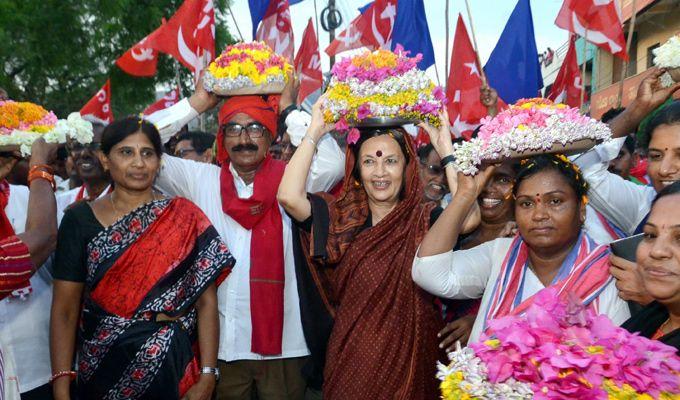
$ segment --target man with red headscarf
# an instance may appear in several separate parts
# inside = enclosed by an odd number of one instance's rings
[[[216,388],[218,399],[250,399],[252,391],[257,390],[258,399],[303,399],[306,384],[300,371],[310,352],[304,338],[295,268],[291,219],[277,203],[276,194],[285,167],[284,163],[270,157],[269,148],[277,134],[277,114],[269,103],[260,96],[236,96],[226,100],[219,111],[219,128],[216,141],[219,167],[163,155],[163,165],[156,183],[162,191],[190,199],[202,209],[228,245],[236,260],[232,274],[218,290],[218,306],[220,317],[219,369],[222,376]],[[197,115],[217,105],[220,99],[204,90],[200,81],[193,96],[176,104],[157,118],[151,117],[158,127],[164,141]],[[320,141],[308,182],[310,191],[327,191],[343,177],[344,154],[332,138]],[[307,118],[298,111],[291,111],[284,119],[289,126]],[[285,92],[282,97],[290,98]]]

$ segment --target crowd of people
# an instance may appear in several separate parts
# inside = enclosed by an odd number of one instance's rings
[[[358,142],[346,144],[325,121],[318,102],[308,114],[295,104],[295,84],[288,85],[279,98],[252,95],[221,98],[204,90],[200,81],[193,96],[145,119],[134,115],[108,123],[92,119],[94,138],[90,144],[68,143],[66,148],[36,140],[27,161],[12,152],[0,154],[0,231],[0,399],[315,399],[437,399],[436,363],[457,343],[476,342],[490,321],[531,305],[535,294],[550,286],[576,295],[588,306],[624,328],[680,349],[680,101],[671,99],[680,86],[660,88],[658,70],[643,80],[631,105],[605,114],[614,139],[579,155],[545,154],[488,165],[474,177],[456,171],[449,127],[418,124],[431,141],[417,149],[405,127],[362,128]],[[219,105],[219,127],[216,134],[185,130],[189,121]],[[635,262],[611,253],[608,243],[642,232]],[[480,96],[492,116],[497,113],[495,92],[487,87]]]

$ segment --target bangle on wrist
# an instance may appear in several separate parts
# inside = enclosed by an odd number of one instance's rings
[[[51,184],[53,191],[56,190],[56,185],[53,174],[39,169],[29,171],[28,180],[29,188],[33,180],[42,179],[47,180]]]
[[[71,381],[75,380],[76,376],[77,375],[75,371],[60,371],[51,375],[49,382],[51,384],[58,379],[68,376],[69,377]]]
[[[34,171],[39,170],[45,171],[46,172],[50,174],[54,174],[54,171],[52,167],[46,164],[36,164],[31,166],[29,170],[29,174]]]
[[[200,374],[211,374],[215,376],[216,381],[219,381],[220,377],[220,373],[218,368],[214,367],[205,367],[205,366],[200,369]]]
[[[446,169],[447,166],[451,164],[454,164],[456,160],[454,156],[454,155],[451,154],[446,156],[441,159],[440,165],[442,169]]]
[[[305,139],[309,142],[310,142],[315,148],[317,143],[309,134],[305,134],[302,139],[302,141],[305,141]]]
[[[281,120],[285,122],[285,120],[289,114],[293,111],[298,109],[297,105],[294,103],[293,103],[280,112],[280,116]]]

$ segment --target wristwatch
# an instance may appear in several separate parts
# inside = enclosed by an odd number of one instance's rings
[[[219,381],[220,377],[219,369],[218,368],[210,367],[202,367],[200,370],[200,374],[211,374],[215,375],[216,382],[217,381]]]

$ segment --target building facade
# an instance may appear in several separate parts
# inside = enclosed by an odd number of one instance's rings
[[[621,106],[625,107],[634,99],[640,82],[649,74],[648,70],[653,67],[653,55],[652,50],[663,44],[672,36],[680,33],[680,0],[623,0],[621,9],[624,22],[624,33],[627,39],[631,25],[633,12],[633,4],[635,4],[636,15],[631,44],[627,69],[623,83],[623,90],[621,98]],[[593,56],[587,62],[592,62],[592,74],[586,74],[585,84],[590,90],[590,112],[593,117],[598,118],[610,108],[618,106],[621,81],[622,76],[626,68],[623,60],[610,54],[601,48],[588,44],[593,51]]]

